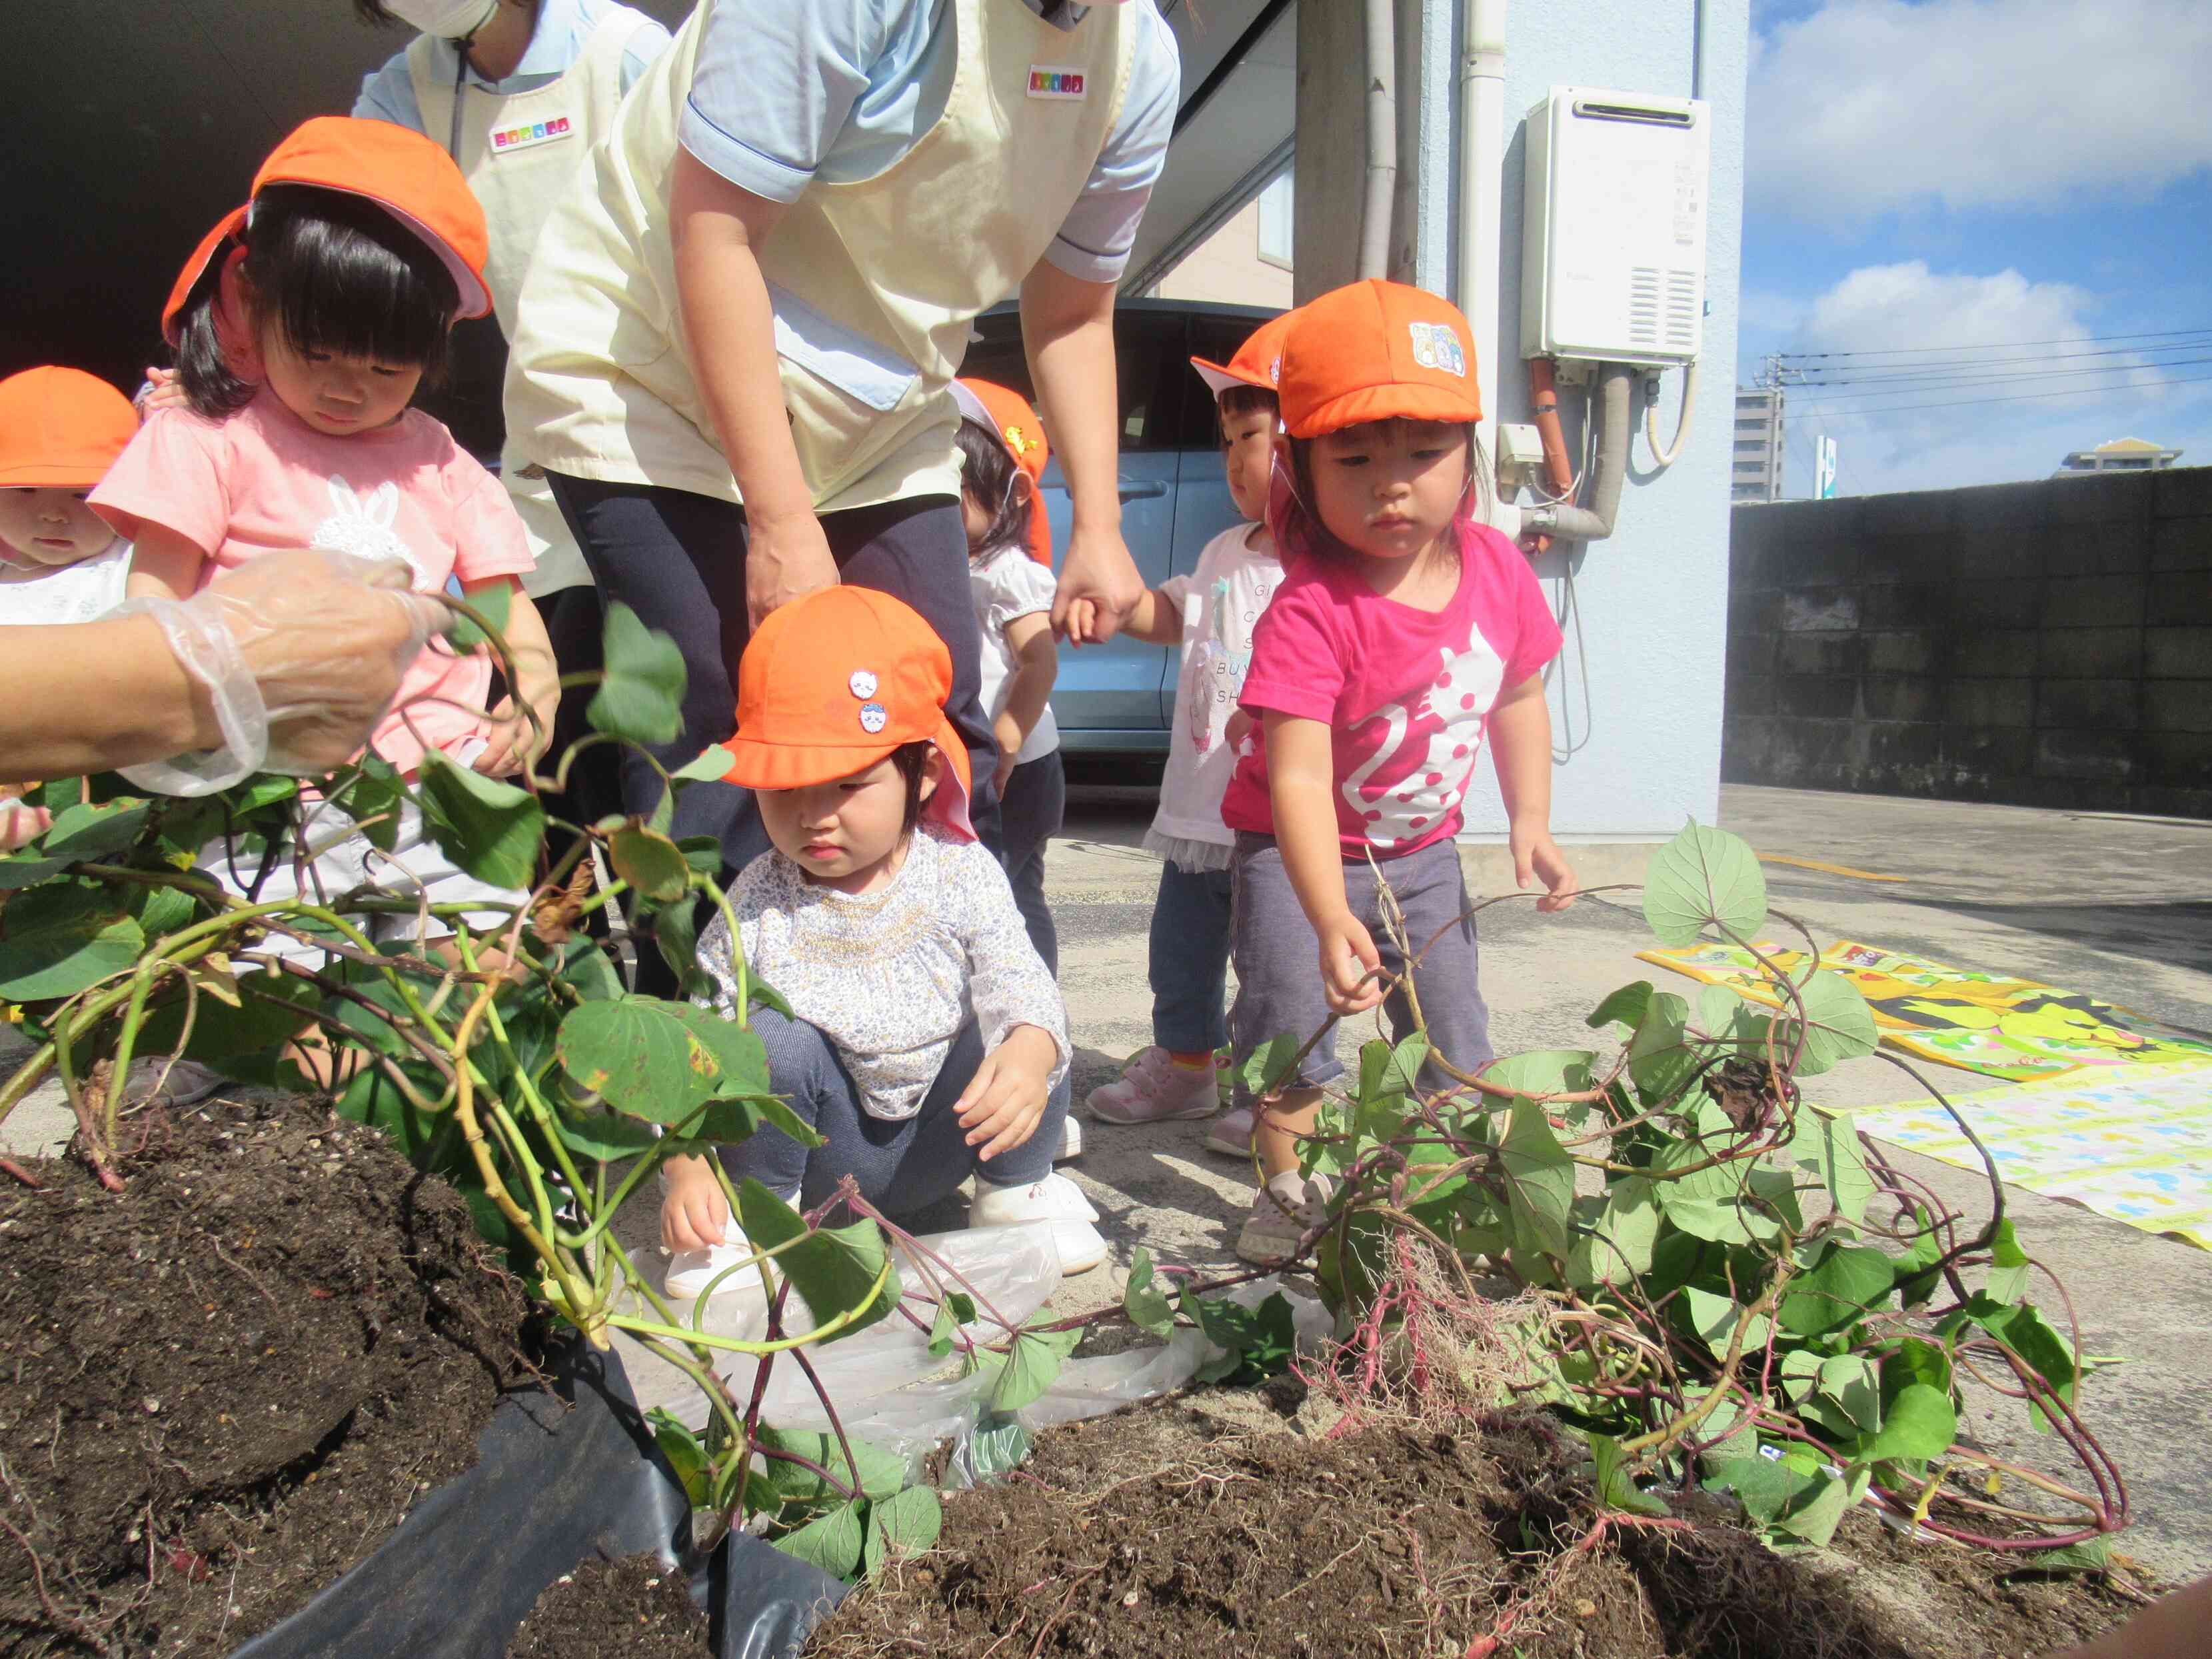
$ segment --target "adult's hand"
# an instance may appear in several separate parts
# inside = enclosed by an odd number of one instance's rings
[[[757,520],[749,517],[745,559],[746,602],[751,627],[757,629],[771,611],[807,594],[838,584],[839,572],[818,519],[809,510],[776,518]]]
[[[1054,630],[1076,646],[1105,642],[1113,637],[1146,592],[1146,586],[1118,528],[1085,532],[1079,527],[1072,535],[1057,587],[1052,615]]]

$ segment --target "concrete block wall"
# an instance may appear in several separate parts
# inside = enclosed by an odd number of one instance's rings
[[[2072,808],[2212,816],[2212,467],[1878,496],[1739,507],[1732,512],[1723,768],[1728,781]]]

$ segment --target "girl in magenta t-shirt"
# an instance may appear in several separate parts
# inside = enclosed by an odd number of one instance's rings
[[[1576,878],[1549,832],[1551,729],[1540,672],[1560,647],[1560,634],[1525,558],[1508,539],[1476,520],[1474,349],[1462,313],[1434,295],[1370,280],[1323,295],[1301,313],[1284,343],[1279,394],[1286,438],[1279,449],[1269,521],[1291,574],[1259,622],[1240,704],[1261,722],[1260,740],[1237,766],[1222,808],[1234,831],[1234,952],[1240,988],[1231,1021],[1238,1061],[1284,1033],[1303,1040],[1326,1020],[1384,1004],[1397,1036],[1413,1029],[1409,1005],[1388,979],[1405,966],[1383,923],[1382,884],[1386,883],[1419,963],[1414,982],[1433,1051],[1468,1072],[1492,1059],[1468,898],[1454,839],[1479,752],[1487,738],[1511,824],[1510,844],[1520,883],[1543,880],[1545,910],[1571,903]],[[1333,1188],[1326,1176],[1300,1176],[1297,1138],[1311,1131],[1325,1085],[1342,1073],[1331,1034],[1313,1050],[1255,1133],[1265,1182],[1237,1243],[1239,1255],[1261,1264],[1283,1261],[1323,1222]],[[1445,1090],[1452,1079],[1431,1062],[1421,1085]]]

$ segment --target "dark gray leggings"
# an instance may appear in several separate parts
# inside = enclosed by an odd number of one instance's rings
[[[971,1173],[996,1185],[1028,1185],[1050,1173],[1066,1111],[1066,1091],[1056,1091],[1030,1140],[980,1164],[952,1109],[983,1059],[982,1042],[972,1022],[963,1028],[916,1115],[896,1121],[873,1117],[862,1108],[859,1092],[828,1038],[815,1026],[757,1006],[749,1024],[766,1046],[772,1089],[826,1139],[810,1152],[776,1129],[763,1129],[746,1141],[721,1148],[721,1158],[733,1181],[752,1176],[781,1195],[799,1191],[803,1207],[823,1203],[846,1174],[854,1176],[865,1197],[894,1216],[913,1213],[951,1194]]]

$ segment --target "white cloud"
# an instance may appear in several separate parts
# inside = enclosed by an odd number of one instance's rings
[[[2203,447],[2212,428],[2212,385],[2170,386],[2161,382],[2212,373],[2203,367],[2163,368],[2142,354],[2090,339],[2120,329],[2092,325],[2096,296],[2070,283],[2032,282],[2014,270],[1987,275],[1933,272],[1921,261],[1858,268],[1812,301],[1783,347],[1793,354],[1860,354],[1796,359],[1820,385],[1792,386],[1788,400],[1794,490],[1808,487],[1802,453],[1820,432],[1838,441],[1845,493],[1934,488],[2046,476],[2069,451],[2125,434],[2188,447],[2191,461],[2212,460]],[[2082,357],[2082,367],[2114,368],[2094,375],[2037,373],[2065,368],[2058,358],[2106,350],[2117,355]]]
[[[2212,125],[2203,104],[2212,77],[2212,3],[2193,0],[1831,0],[1797,21],[1778,21],[1754,40],[1746,157],[1753,205],[1828,222],[1938,202],[1950,208],[2055,209],[2114,191],[2142,197],[2212,164]]]

